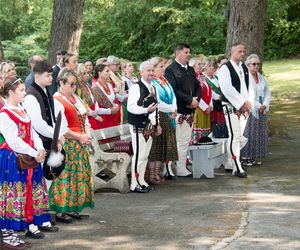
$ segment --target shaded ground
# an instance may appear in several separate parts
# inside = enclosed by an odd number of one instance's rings
[[[274,111],[270,115],[272,138],[270,148],[271,154],[269,158],[265,159],[262,167],[248,169],[248,179],[240,179],[232,176],[222,170],[218,170],[215,179],[203,179],[181,178],[156,187],[156,191],[146,194],[138,194],[100,193],[96,194],[95,210],[85,210],[91,216],[89,220],[81,221],[68,225],[60,225],[60,232],[55,234],[47,234],[46,239],[33,241],[33,249],[181,249],[300,249],[300,239],[298,235],[300,231],[300,185],[299,178],[300,116],[299,101],[283,101],[271,106]]]

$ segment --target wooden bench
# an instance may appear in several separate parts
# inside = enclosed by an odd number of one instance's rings
[[[96,130],[91,130],[92,138],[93,136],[92,143],[95,153],[90,155],[90,159],[92,167],[92,172],[94,184],[94,190],[96,191],[102,189],[115,189],[123,193],[129,192],[129,186],[127,174],[128,167],[130,166],[131,161],[131,157],[127,153],[123,153],[109,152],[108,151],[113,149],[114,142],[111,142],[103,144],[98,143],[99,140],[107,139],[120,136],[121,139],[130,140],[129,124],[125,124],[114,127]]]
[[[214,169],[226,164],[227,160],[226,145],[227,139],[212,139],[217,144],[209,145],[194,145],[189,147],[190,154],[192,160],[193,178],[200,178],[204,175],[208,178],[214,178]]]

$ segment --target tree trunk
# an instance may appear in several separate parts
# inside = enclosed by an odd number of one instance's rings
[[[4,59],[4,53],[2,44],[1,40],[1,36],[0,39],[0,61]]]
[[[60,49],[79,54],[78,53],[83,24],[83,16],[84,4],[85,0],[54,0],[52,21],[51,38],[49,48],[49,61],[51,65],[56,64],[56,51]]]
[[[237,42],[241,42],[245,43],[246,47],[246,54],[247,56],[254,53],[257,54],[263,61],[264,36],[265,24],[265,20],[267,8],[267,0],[228,0],[228,9],[229,13],[228,17],[227,38],[227,44],[226,48],[227,52],[227,55],[229,55],[230,48],[233,44]]]

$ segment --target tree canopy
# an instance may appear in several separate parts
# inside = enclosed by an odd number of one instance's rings
[[[183,1],[177,0],[85,0],[83,31],[79,50],[81,59],[89,58],[93,60],[111,54],[124,58],[137,61],[143,60],[155,55],[169,56],[173,54],[174,43],[185,42],[191,44],[193,54],[214,55],[224,53],[226,48],[226,32],[227,22],[225,13],[227,6],[225,0],[189,0]],[[4,0],[0,0],[0,36],[4,50],[5,58],[13,60],[23,66],[32,54],[36,53],[47,57],[51,31],[53,1],[49,0],[40,1],[36,0],[12,0],[8,2]],[[300,35],[300,0],[273,0],[268,2],[268,12],[266,20],[265,43],[264,57],[269,58],[295,57],[300,55],[299,39]]]

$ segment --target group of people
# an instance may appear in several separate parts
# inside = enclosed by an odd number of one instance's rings
[[[191,58],[191,47],[186,44],[178,44],[175,48],[175,60],[158,57],[154,57],[141,63],[139,67],[140,79],[135,76],[134,64],[129,61],[121,62],[119,58],[112,56],[98,59],[94,68],[92,60],[86,60],[78,65],[78,58],[76,54],[64,51],[57,51],[57,64],[52,66],[40,56],[36,55],[30,58],[28,62],[31,68],[31,72],[24,82],[17,76],[14,63],[10,61],[3,61],[0,65],[0,160],[0,183],[1,195],[0,220],[2,239],[2,245],[9,249],[27,249],[31,244],[22,240],[17,236],[17,231],[27,230],[26,236],[33,238],[44,238],[44,232],[57,232],[58,228],[51,223],[51,215],[55,214],[56,221],[68,223],[75,219],[83,219],[89,216],[81,213],[85,207],[94,208],[92,171],[89,159],[91,148],[91,129],[106,128],[129,122],[133,150],[130,188],[132,192],[145,193],[154,190],[153,185],[178,177],[192,175],[188,167],[188,145],[205,143],[216,129],[223,128],[221,137],[228,137],[227,147],[228,161],[224,167],[232,172],[233,176],[242,177],[248,176],[243,165],[261,164],[257,159],[268,155],[268,132],[267,117],[271,96],[266,80],[259,72],[261,59],[255,54],[250,55],[243,64],[246,46],[242,43],[237,43],[232,46],[229,59],[222,58],[217,62],[211,59],[198,56]],[[54,147],[60,152],[55,156],[63,167],[49,178],[44,174]],[[39,165],[35,168],[20,169],[17,158],[21,154],[32,156]],[[60,128],[57,140],[54,140],[57,123]],[[60,112],[62,121],[57,122]]]

